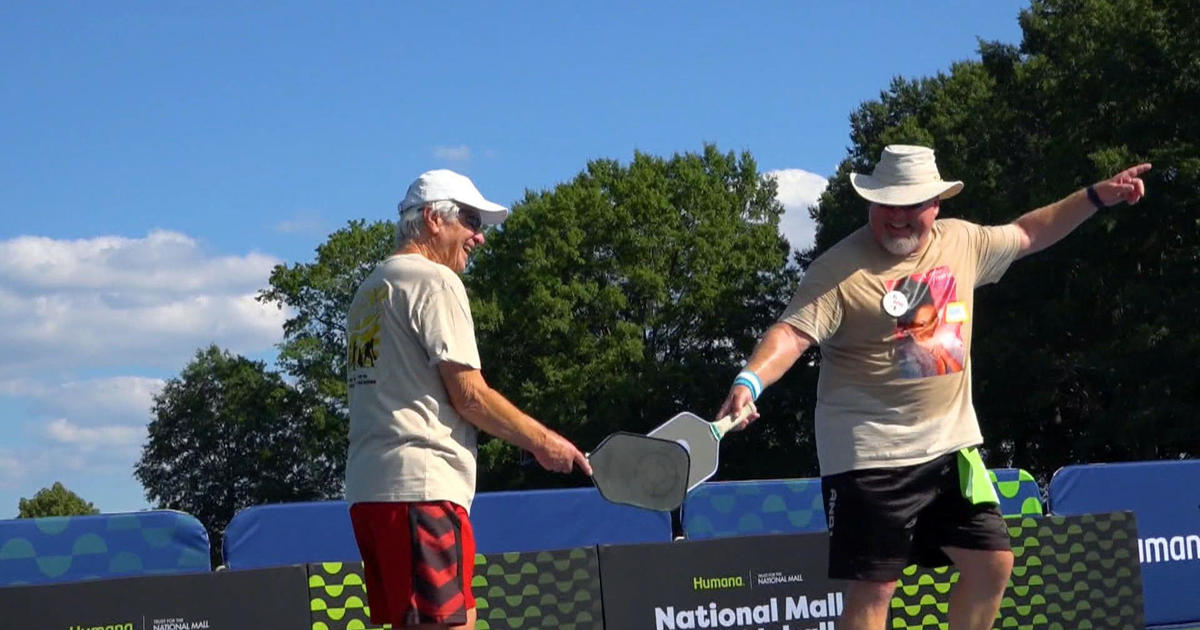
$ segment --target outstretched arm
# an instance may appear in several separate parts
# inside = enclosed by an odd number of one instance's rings
[[[1096,202],[1089,198],[1087,189],[1081,189],[1058,201],[1029,212],[1013,222],[1022,232],[1019,258],[1045,249],[1063,238],[1098,210]],[[1105,207],[1124,202],[1131,204],[1137,203],[1145,194],[1145,183],[1139,176],[1151,169],[1151,164],[1144,163],[1129,168],[1106,180],[1096,183],[1091,187],[1100,205]]]
[[[568,440],[523,412],[487,384],[479,370],[444,360],[438,366],[451,403],[462,417],[483,431],[531,452],[543,468],[554,472],[569,473],[576,467],[590,476],[593,472],[585,456]]]
[[[815,344],[813,339],[790,324],[779,322],[770,327],[747,363],[745,369],[754,372],[760,380],[763,388],[779,380],[792,366],[809,347]],[[716,417],[721,418],[728,414],[737,414],[744,406],[753,401],[753,396],[747,386],[734,384]],[[754,412],[748,417],[747,421],[738,425],[734,430],[740,430],[758,417],[758,413]]]

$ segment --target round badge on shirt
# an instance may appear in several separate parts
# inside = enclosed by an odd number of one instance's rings
[[[893,317],[900,317],[909,309],[909,301],[905,294],[898,291],[893,290],[886,293],[883,298],[882,303],[883,310],[889,315]]]

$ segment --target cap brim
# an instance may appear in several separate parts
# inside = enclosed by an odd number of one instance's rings
[[[964,185],[961,181],[939,181],[910,185],[894,185],[883,183],[869,175],[854,173],[850,175],[851,185],[859,196],[868,201],[884,205],[900,206],[920,203],[934,198],[947,199],[956,195],[963,189]]]
[[[470,203],[454,199],[445,199],[448,201],[452,201],[463,206],[476,210],[479,214],[484,225],[497,225],[503,222],[508,216],[509,210],[503,206],[481,198]],[[399,211],[401,215],[412,209],[435,200],[429,200],[418,203],[412,203],[406,206],[401,206]]]
[[[484,225],[497,225],[503,222],[507,218],[509,210],[505,207],[483,199],[470,203],[455,201],[474,209],[479,213]]]

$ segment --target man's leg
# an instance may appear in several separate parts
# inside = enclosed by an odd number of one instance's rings
[[[858,580],[847,583],[846,600],[842,616],[837,621],[837,630],[885,630],[891,598],[896,586],[897,581],[865,581]]]
[[[1013,552],[1005,550],[995,551],[966,549],[954,547],[943,547],[943,551],[950,557],[959,573],[959,579],[952,589],[949,606],[949,630],[987,630],[993,627],[1014,562]]]

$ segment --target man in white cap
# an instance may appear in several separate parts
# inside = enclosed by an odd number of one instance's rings
[[[545,469],[568,474],[575,467],[590,475],[588,460],[572,443],[524,413],[484,382],[468,299],[460,277],[474,248],[485,242],[481,227],[501,223],[508,209],[484,199],[468,177],[443,169],[420,174],[399,206],[395,250],[359,286],[349,310],[347,327],[350,428],[345,490],[354,532],[363,559],[371,623],[426,628],[474,628],[477,613],[470,588],[476,548],[468,516],[476,484],[476,439],[478,429],[530,451]]]
[[[1136,203],[1146,192],[1141,176],[1151,165],[1138,165],[1001,226],[982,226],[955,219],[937,219],[941,201],[962,191],[962,182],[941,180],[931,148],[894,145],[886,147],[872,175],[851,174],[853,189],[869,203],[868,223],[819,256],[808,268],[790,305],[765,335],[733,385],[717,417],[738,411],[784,374],[811,345],[822,349],[815,419],[816,438],[830,538],[829,577],[850,581],[839,630],[883,630],[897,580],[907,565],[955,566],[961,574],[948,603],[951,630],[991,629],[1014,561],[1008,535],[978,450],[982,437],[972,403],[970,347],[974,287],[998,281],[1013,260],[1053,245],[1099,209],[1122,202]]]

